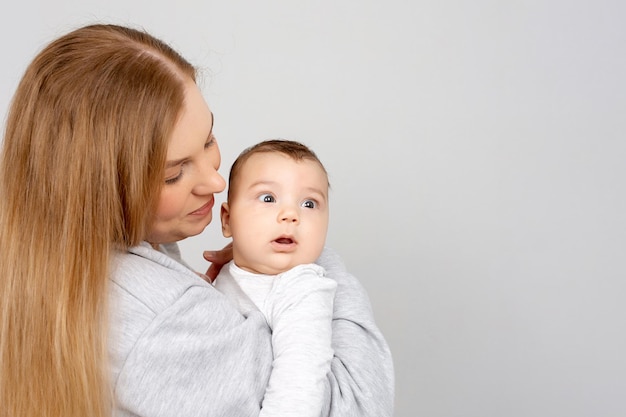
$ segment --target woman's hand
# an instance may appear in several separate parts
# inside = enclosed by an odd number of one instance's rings
[[[207,270],[206,275],[210,280],[211,282],[214,281],[222,267],[224,265],[233,259],[232,242],[220,250],[216,251],[203,251],[203,257],[208,261],[212,263]]]

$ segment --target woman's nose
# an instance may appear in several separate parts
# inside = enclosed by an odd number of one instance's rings
[[[214,163],[204,163],[198,173],[197,183],[193,190],[197,194],[209,194],[222,192],[225,189],[226,185],[225,179],[220,175]],[[219,164],[217,166],[219,169]]]

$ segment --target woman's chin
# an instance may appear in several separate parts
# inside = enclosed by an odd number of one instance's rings
[[[186,237],[189,237],[196,236],[202,233],[211,222],[211,216],[209,215],[207,220],[206,221],[199,224],[194,225],[194,227],[190,228]]]

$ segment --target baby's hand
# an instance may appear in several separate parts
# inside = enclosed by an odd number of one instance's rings
[[[220,250],[216,251],[204,251],[203,256],[207,261],[212,262],[206,272],[206,276],[209,278],[210,282],[214,281],[222,267],[224,265],[233,259],[232,243],[230,243]]]

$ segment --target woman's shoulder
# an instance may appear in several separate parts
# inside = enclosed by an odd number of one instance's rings
[[[114,255],[111,267],[111,278],[113,290],[126,293],[150,310],[156,313],[166,308],[181,297],[186,291],[193,287],[203,287],[210,291],[212,290],[211,285],[200,278],[197,274],[175,259],[146,245],[141,245],[131,248],[126,252],[118,252]]]
[[[180,327],[183,331],[187,327],[210,327],[203,322],[210,316],[218,323],[244,320],[241,316],[222,294],[188,268],[168,256],[145,245],[141,245],[124,252],[114,253],[111,269],[109,294],[110,314],[109,328],[110,334],[109,349],[113,377],[115,381],[135,346],[147,335],[152,339],[165,343],[172,342],[168,339],[168,326]],[[182,324],[171,323],[180,320]]]

